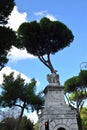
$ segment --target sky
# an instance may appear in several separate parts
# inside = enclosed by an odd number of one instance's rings
[[[51,60],[54,67],[57,70],[60,77],[60,81],[61,85],[64,85],[64,83],[67,79],[77,75],[80,71],[80,68],[84,67],[86,64],[82,62],[87,62],[87,14],[86,16],[87,10],[87,0],[71,0],[73,1],[67,0],[15,0],[16,5],[15,6],[10,16],[9,17],[8,26],[10,26],[13,30],[17,31],[18,27],[24,22],[30,22],[35,20],[38,21],[42,18],[45,17],[51,18],[49,19],[53,20],[57,20],[63,22],[72,32],[74,36],[74,40],[69,47],[67,47],[53,55],[51,55]],[[44,65],[35,57],[34,56],[27,53],[26,50],[20,50],[16,48],[13,46],[8,55],[9,61],[3,69],[1,70],[0,75],[0,84],[2,83],[3,79],[2,77],[3,73],[8,74],[14,71],[16,75],[20,73],[23,78],[26,79],[26,82],[29,82],[31,78],[35,78],[37,81],[37,92],[44,90],[44,89],[48,83],[46,77],[46,75],[50,73],[49,69]],[[33,117],[31,114],[29,118]],[[34,116],[35,120],[38,118]]]

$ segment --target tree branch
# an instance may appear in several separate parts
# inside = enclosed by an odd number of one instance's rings
[[[74,107],[71,103],[65,93],[65,96],[68,102],[69,106],[73,109],[77,110],[78,109]]]
[[[47,54],[47,60],[44,60],[46,59],[42,56],[38,56],[39,60],[44,64],[46,65],[44,66],[47,66],[50,70],[52,74],[54,71],[54,69],[51,62],[50,58],[50,54]]]
[[[47,67],[50,69],[50,68],[49,64],[47,59],[46,61],[43,57],[44,56],[38,56],[39,60]]]

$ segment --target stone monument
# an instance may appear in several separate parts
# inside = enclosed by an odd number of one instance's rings
[[[59,79],[59,75],[55,72],[51,74],[49,74],[47,75],[47,79],[49,83],[45,88],[44,90],[45,98],[45,103],[44,108],[39,115],[39,130],[45,130],[45,122],[48,121],[49,123],[49,130],[78,130],[76,115],[76,111],[71,109],[71,107],[69,107],[66,103],[64,99],[64,93],[63,86],[60,85]]]

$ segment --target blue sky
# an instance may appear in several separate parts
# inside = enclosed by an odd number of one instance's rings
[[[31,21],[35,20],[39,21],[42,17],[46,16],[52,19],[53,20],[58,20],[62,22],[68,26],[72,31],[75,37],[73,42],[70,47],[68,47],[57,53],[51,57],[54,68],[57,69],[60,76],[60,81],[63,86],[64,83],[66,79],[78,74],[80,69],[80,63],[84,61],[87,61],[87,55],[86,51],[87,45],[87,38],[86,40],[87,35],[87,31],[86,27],[87,21],[87,14],[86,16],[87,8],[87,1],[85,0],[83,1],[79,0],[75,1],[66,0],[68,1],[62,0],[61,1],[55,0],[50,0],[52,1],[46,0],[22,0],[15,0],[17,8],[17,10],[21,15],[25,15],[23,14],[26,13],[25,21]],[[10,66],[11,68],[20,72],[31,78],[34,77],[39,81],[40,81],[41,85],[39,89],[43,89],[47,84],[46,78],[46,74],[51,72],[36,58],[31,58],[24,56],[27,58],[19,59],[19,60],[15,58],[13,62],[11,61],[8,62],[7,66]],[[16,16],[15,15],[16,21],[20,18],[16,18]]]
[[[15,0],[16,5],[10,17],[8,26],[9,26],[15,30],[17,30],[18,26],[22,23],[26,21],[26,22],[35,20],[39,21],[44,16],[49,18],[52,20],[58,20],[62,22],[69,27],[72,31],[75,37],[74,36],[74,40],[70,47],[67,47],[54,55],[51,56],[52,63],[55,69],[58,70],[58,74],[60,75],[60,82],[62,86],[66,80],[71,77],[77,75],[80,71],[80,63],[85,62],[87,62],[87,14],[86,16],[87,10],[87,0],[71,0],[73,1],[68,0],[64,1],[66,0]],[[49,72],[50,73],[49,69],[44,66],[37,58],[31,55],[26,53],[26,50],[21,51],[13,47],[9,53],[12,54],[9,58],[10,59],[8,63],[4,69],[0,72],[0,78],[2,78],[2,74],[4,73],[8,74],[12,71],[14,71],[16,74],[21,73],[22,77],[26,79],[28,82],[31,78],[35,78],[38,82],[37,89],[37,91],[39,91],[43,90],[48,83],[47,84],[46,76]]]

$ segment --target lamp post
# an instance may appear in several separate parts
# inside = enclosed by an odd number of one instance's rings
[[[87,62],[81,62],[80,65],[80,70],[81,72],[82,68],[87,68]]]

